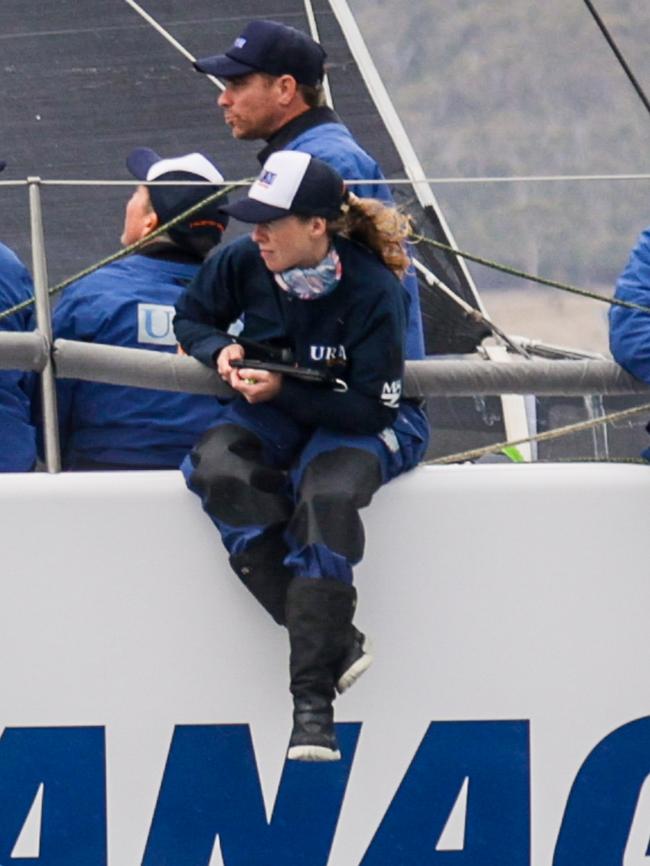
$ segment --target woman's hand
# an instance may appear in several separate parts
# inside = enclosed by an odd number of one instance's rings
[[[266,402],[274,398],[281,391],[283,377],[281,373],[273,372],[257,369],[235,368],[229,384],[237,391],[250,403]]]
[[[217,370],[222,379],[238,392],[250,403],[264,402],[272,399],[281,391],[283,376],[279,373],[274,373],[263,370],[232,367],[231,360],[242,360],[245,356],[243,347],[237,343],[226,346],[217,356]]]
[[[243,347],[236,343],[228,345],[221,350],[216,360],[217,371],[222,380],[232,385],[231,376],[238,371],[230,366],[230,362],[235,359],[240,360],[245,357],[245,353]]]

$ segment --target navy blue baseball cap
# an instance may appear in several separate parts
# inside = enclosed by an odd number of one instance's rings
[[[191,153],[176,157],[164,158],[149,148],[139,147],[130,152],[126,160],[127,168],[134,177],[145,182],[160,181],[208,181],[209,186],[158,185],[148,187],[151,203],[161,223],[166,223],[217,191],[221,188],[224,178],[212,161],[201,153]],[[200,235],[214,239],[214,244],[218,243],[228,222],[228,216],[223,207],[229,200],[224,196],[202,208],[169,230],[170,237],[181,246],[191,246],[192,238]]]
[[[6,166],[7,163],[4,161],[0,161],[0,172],[3,171]]]
[[[247,197],[227,206],[225,210],[232,216],[245,223],[263,223],[283,218],[292,214],[306,216],[321,216],[327,219],[336,219],[340,214],[346,195],[343,179],[332,167],[323,161],[306,153],[297,151],[277,151],[267,159],[257,180],[252,184]]]
[[[274,21],[257,19],[250,22],[226,53],[200,59],[194,62],[195,69],[203,73],[225,78],[234,78],[261,71],[274,76],[289,74],[300,84],[315,86],[323,80],[326,53],[320,45],[306,34],[292,27]]]

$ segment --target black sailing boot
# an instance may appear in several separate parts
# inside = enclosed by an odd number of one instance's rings
[[[291,689],[294,699],[294,724],[287,757],[292,760],[315,761],[340,760],[340,755],[334,726],[332,702],[335,696],[336,672],[341,661],[349,650],[353,616],[356,602],[356,591],[349,585],[329,579],[313,579],[296,577],[290,584],[287,594],[286,618],[290,641],[290,659]]]
[[[241,553],[231,556],[229,560],[231,566],[242,582],[265,609],[279,625],[286,625],[285,613],[287,589],[293,577],[292,570],[283,565],[283,560],[289,550],[282,538],[282,528],[273,527],[257,538]]]
[[[242,582],[279,625],[286,625],[286,598],[288,586],[293,578],[292,570],[283,565],[283,560],[289,550],[282,537],[283,527],[272,527],[250,544],[243,552],[229,557],[231,566]],[[370,642],[364,634],[353,626],[349,629],[347,649],[334,665],[335,687],[338,692],[342,693],[351,687],[370,666],[373,660]]]

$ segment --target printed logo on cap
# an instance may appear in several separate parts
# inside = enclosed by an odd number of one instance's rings
[[[235,39],[234,43],[234,47],[239,49],[243,48],[246,44],[247,43],[247,39],[243,37],[239,37]]]
[[[260,175],[250,189],[249,198],[253,199],[271,206],[288,210],[290,209],[311,160],[310,155],[304,152],[292,151],[278,151],[269,157]]]
[[[272,185],[278,174],[267,170],[263,170],[258,179],[258,182],[262,185],[267,186],[267,187]]]

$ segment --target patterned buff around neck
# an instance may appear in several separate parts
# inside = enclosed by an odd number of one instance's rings
[[[313,300],[328,294],[338,286],[342,273],[341,261],[336,251],[333,247],[322,261],[313,268],[293,268],[274,275],[277,283],[284,291],[303,300]]]

